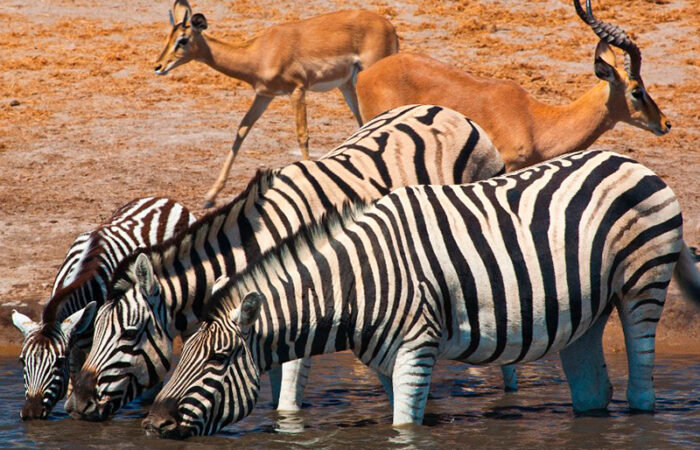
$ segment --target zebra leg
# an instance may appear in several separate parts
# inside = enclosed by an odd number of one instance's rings
[[[282,381],[282,369],[281,365],[273,367],[267,372],[270,379],[271,391],[272,395],[273,407],[276,409],[279,403],[280,392]]]
[[[434,346],[422,346],[406,351],[399,350],[396,359],[392,375],[393,405],[393,425],[412,424],[422,424],[426,402],[428,397],[432,372],[436,359],[437,344]]]
[[[382,385],[385,392],[389,398],[390,404],[393,409],[393,383],[391,377],[378,372],[377,371],[377,375]]]
[[[500,367],[501,369],[504,382],[504,388],[506,392],[514,392],[518,390],[517,376],[516,369],[515,365],[505,365]]]
[[[581,412],[599,410],[605,410],[612,398],[612,386],[609,380],[602,345],[602,336],[610,311],[608,310],[601,315],[593,326],[576,340],[560,351],[560,356],[570,388],[574,411]]]
[[[301,409],[304,393],[311,365],[311,358],[304,358],[284,363],[281,367],[281,372],[279,392],[277,403],[277,410],[286,411],[296,411]]]
[[[658,321],[661,315],[666,295],[666,284],[664,288],[648,288],[630,300],[626,299],[619,304],[618,309],[624,334],[628,361],[628,377],[627,398],[630,409],[641,411],[650,411],[654,410],[655,396],[653,381],[653,370],[655,354],[655,334]]]

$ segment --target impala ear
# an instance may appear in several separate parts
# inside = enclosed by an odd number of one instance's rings
[[[139,288],[144,296],[150,297],[156,294],[158,290],[158,286],[155,279],[153,268],[151,261],[146,254],[142,253],[137,257],[134,269],[134,273],[136,277]]]
[[[616,57],[610,46],[605,42],[601,40],[596,47],[594,63],[594,71],[597,77],[604,81],[613,82],[620,80],[616,66]]]
[[[208,25],[207,26],[207,21],[204,15],[199,13],[193,15],[190,21],[192,27],[194,31],[198,32],[202,32],[202,31],[207,29]]]
[[[251,292],[246,295],[241,304],[234,312],[235,321],[242,330],[249,329],[255,322],[259,316],[262,302],[265,299],[263,295],[257,292]]]
[[[63,321],[61,328],[64,334],[69,337],[81,334],[86,331],[93,322],[97,307],[96,306],[96,302],[92,301],[84,308],[74,313]]]
[[[38,324],[31,319],[27,316],[14,310],[13,309],[12,320],[13,324],[22,332],[25,337],[31,332],[38,327]]]

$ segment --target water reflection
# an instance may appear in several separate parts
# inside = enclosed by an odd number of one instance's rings
[[[139,425],[147,407],[142,404],[132,404],[112,420],[102,423],[89,423],[69,419],[61,407],[57,408],[49,421],[20,422],[18,414],[23,398],[20,365],[14,360],[0,360],[0,392],[5,408],[0,409],[0,438],[3,446],[69,448],[79,447],[165,448],[169,450],[226,445],[273,448],[305,447],[420,448],[491,447],[527,448],[541,446],[606,448],[613,447],[677,447],[696,448],[700,446],[700,357],[658,357],[655,375],[657,390],[657,410],[655,414],[631,415],[624,398],[627,363],[621,354],[607,357],[615,392],[609,415],[605,417],[576,417],[572,412],[568,389],[557,361],[536,362],[519,368],[520,392],[504,393],[499,368],[465,366],[461,364],[441,363],[435,373],[423,427],[393,427],[389,403],[375,375],[357,363],[351,355],[341,354],[318,358],[315,362],[303,409],[298,412],[277,413],[272,409],[269,387],[265,384],[255,411],[244,421],[225,428],[218,436],[192,439],[185,442],[163,441],[145,436]]]

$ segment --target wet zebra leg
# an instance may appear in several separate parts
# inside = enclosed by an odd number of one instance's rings
[[[560,351],[560,356],[570,388],[574,411],[579,412],[605,410],[612,398],[613,389],[608,376],[602,345],[603,332],[611,311],[609,307],[592,327],[576,340]]]

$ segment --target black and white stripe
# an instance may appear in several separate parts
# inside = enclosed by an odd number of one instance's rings
[[[46,305],[39,323],[34,322],[26,316],[17,312],[13,313],[13,321],[23,333],[25,337],[20,357],[23,362],[26,402],[21,414],[22,418],[45,418],[54,406],[66,393],[69,379],[69,366],[74,373],[80,368],[85,351],[89,348],[92,335],[90,323],[83,324],[79,339],[72,339],[84,308],[91,302],[101,305],[106,297],[110,277],[120,262],[138,248],[156,244],[175,234],[194,222],[195,218],[181,205],[167,198],[149,197],[135,200],[124,205],[114,212],[110,219],[93,230],[79,235],[70,247],[54,281],[51,298]]]
[[[244,269],[248,263],[327,211],[334,210],[350,199],[376,199],[397,187],[421,183],[459,183],[486,178],[503,171],[502,159],[490,141],[478,127],[459,113],[442,107],[426,105],[413,105],[389,111],[369,122],[343,144],[317,161],[301,161],[278,170],[261,172],[236,199],[205,217],[176,238],[145,253],[153,279],[135,271],[136,255],[125,262],[116,274],[111,299],[97,313],[95,343],[82,371],[74,393],[76,414],[89,419],[104,419],[142,391],[161,381],[170,367],[172,340],[178,334],[189,335],[196,329],[215,280],[224,275],[230,276]],[[306,380],[304,370],[290,370],[285,366],[285,381],[291,380],[292,387],[283,389],[278,404],[297,408]]]
[[[655,330],[674,269],[693,299],[700,304],[700,274],[683,239],[680,207],[671,189],[646,167],[614,152],[589,151],[570,155],[512,174],[464,186],[413,186],[399,189],[372,204],[352,206],[296,234],[215,292],[207,319],[185,345],[178,367],[157,398],[144,424],[147,430],[168,438],[210,434],[248,414],[256,402],[260,374],[290,360],[350,349],[366,364],[381,374],[391,390],[395,424],[421,423],[435,360],[450,359],[476,364],[506,364],[531,361],[559,351],[570,386],[575,410],[605,409],[612,396],[602,351],[602,331],[612,308],[617,307],[625,334],[629,361],[628,401],[632,409],[651,410],[654,404],[652,377]]]

